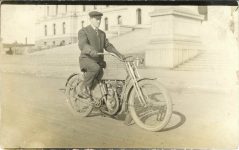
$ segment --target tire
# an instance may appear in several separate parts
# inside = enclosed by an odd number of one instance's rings
[[[138,83],[143,95],[146,99],[147,107],[143,107],[140,103],[135,88],[133,88],[130,94],[129,100],[129,104],[128,108],[131,115],[136,124],[142,128],[151,131],[159,131],[165,127],[168,123],[172,115],[172,102],[170,97],[165,87],[161,84],[155,80],[142,80],[138,82]],[[152,123],[149,122],[152,121]]]
[[[92,112],[93,108],[92,103],[91,105],[91,101],[88,97],[88,99],[78,98],[77,95],[77,88],[82,82],[82,81],[79,74],[75,74],[77,75],[72,76],[69,80],[66,86],[65,95],[66,93],[66,100],[68,105],[70,109],[73,114],[82,117],[86,117]]]

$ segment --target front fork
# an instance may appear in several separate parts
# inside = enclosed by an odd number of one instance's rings
[[[134,88],[136,89],[136,92],[139,99],[140,104],[145,107],[147,106],[147,104],[144,97],[142,92],[139,86],[137,79],[141,78],[140,77],[138,71],[137,73],[137,69],[133,63],[134,68],[132,67],[130,63],[126,63],[126,67],[128,71],[130,76],[133,81]]]

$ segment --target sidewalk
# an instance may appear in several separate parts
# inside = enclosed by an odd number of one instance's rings
[[[167,87],[178,92],[188,90],[198,90],[209,91],[207,90],[218,92],[229,92],[234,89],[239,87],[235,81],[236,76],[225,74],[218,74],[218,76],[215,76],[216,72],[207,72],[179,71],[169,70],[158,68],[147,68],[145,69],[139,69],[139,72],[142,77],[152,78],[156,78]],[[66,78],[73,73],[80,73],[79,65],[75,64],[67,65],[62,65],[50,64],[52,65],[44,64],[37,64],[15,63],[6,62],[0,64],[0,72],[11,73],[27,74],[34,75],[38,77],[45,76],[47,77]],[[126,71],[122,68],[116,69],[106,69],[104,78],[123,79],[126,77]]]

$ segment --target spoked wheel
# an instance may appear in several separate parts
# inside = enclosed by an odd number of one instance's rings
[[[65,93],[67,98],[66,99],[68,105],[71,111],[72,112],[76,115],[83,117],[85,117],[89,115],[92,111],[93,110],[93,106],[92,106],[90,98],[86,99],[82,98],[79,98],[77,92],[77,88],[82,84],[82,80],[81,80],[79,75],[76,75],[71,78],[66,86],[66,90]]]
[[[141,105],[135,89],[133,89],[130,95],[129,104],[129,110],[132,117],[136,124],[145,129],[151,131],[159,131],[165,127],[168,123],[171,117],[172,113],[172,104],[171,99],[167,91],[161,84],[154,80],[143,80],[139,82],[138,83],[140,88],[142,92],[144,98],[146,102],[145,106]]]

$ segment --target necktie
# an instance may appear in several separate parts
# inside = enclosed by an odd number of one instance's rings
[[[98,29],[96,28],[95,30],[98,37]]]
[[[98,41],[97,39],[99,45],[98,45],[100,48],[100,40],[98,28],[95,28],[95,30],[97,37]]]

